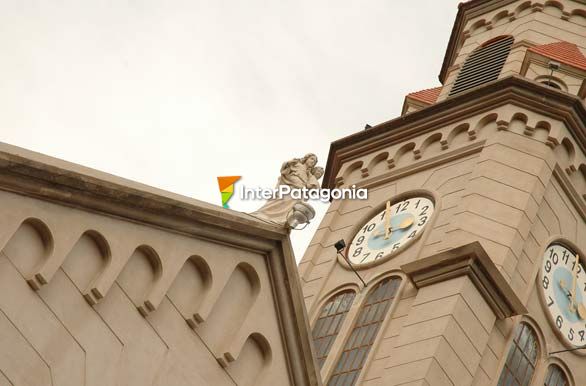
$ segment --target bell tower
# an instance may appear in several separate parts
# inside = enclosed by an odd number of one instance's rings
[[[333,200],[299,266],[305,302],[311,324],[315,353],[324,385],[459,385],[578,386],[586,384],[586,263],[586,3],[582,0],[536,1],[508,0],[473,0],[460,4],[439,77],[441,85],[406,95],[401,116],[331,143],[323,186],[329,188],[359,187],[368,189],[368,200]],[[341,239],[348,245],[339,255],[333,245]],[[349,260],[367,284],[363,285],[349,267]]]

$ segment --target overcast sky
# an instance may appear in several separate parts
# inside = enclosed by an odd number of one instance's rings
[[[16,145],[215,204],[221,204],[215,176],[242,175],[245,186],[275,186],[281,162],[313,152],[318,155],[320,165],[325,166],[330,142],[363,129],[366,123],[375,124],[399,116],[405,93],[439,85],[437,78],[458,6],[455,0],[398,1],[394,0],[255,0],[239,1],[209,0],[100,0],[0,0],[0,141]],[[301,257],[320,219],[305,230],[292,233],[297,261]],[[235,197],[231,203],[232,209],[249,212],[260,206],[262,202],[244,202]],[[320,218],[327,206],[316,205]]]

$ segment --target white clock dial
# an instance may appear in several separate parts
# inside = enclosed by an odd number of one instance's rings
[[[416,239],[423,231],[434,211],[434,203],[427,197],[413,197],[391,205],[387,203],[387,207],[364,224],[354,237],[348,249],[347,256],[351,263],[355,265],[363,265],[373,263],[393,254]]]
[[[584,267],[584,260],[578,262],[575,253],[568,248],[560,244],[552,244],[547,249],[544,255],[539,282],[553,326],[568,343],[573,346],[581,346],[586,344],[586,273]]]

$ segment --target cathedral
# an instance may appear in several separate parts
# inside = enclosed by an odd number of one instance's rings
[[[233,211],[5,144],[0,149],[0,385],[61,386],[99,385],[384,386],[586,386],[586,1],[472,0],[460,4],[439,74],[440,86],[410,93],[405,97],[401,116],[332,141],[321,185],[325,189],[364,188],[369,192],[366,200],[333,199],[298,266],[291,247],[289,227],[259,216]]]

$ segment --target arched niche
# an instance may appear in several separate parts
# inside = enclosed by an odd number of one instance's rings
[[[486,23],[486,19],[482,19],[475,22],[470,26],[469,31],[469,35],[473,35],[477,33],[483,32],[487,30]]]
[[[408,164],[413,161],[413,151],[415,147],[415,142],[411,142],[404,145],[398,149],[393,158],[395,167],[400,167]]]
[[[368,168],[370,175],[377,175],[388,171],[388,162],[387,162],[389,155],[387,151],[382,153],[378,154],[372,159],[368,165]]]
[[[137,308],[142,305],[150,290],[156,281],[161,275],[161,264],[160,259],[154,249],[146,245],[142,245],[136,249],[127,262],[124,268],[116,280],[116,281]]]
[[[508,130],[511,132],[519,134],[524,134],[525,131],[527,126],[528,118],[525,114],[521,113],[515,113],[511,119],[510,124],[509,122]]]
[[[497,123],[496,123],[498,116],[496,113],[492,113],[485,116],[481,119],[477,123],[474,128],[472,137],[486,137],[493,133],[497,131]]]
[[[518,6],[515,10],[514,14],[516,18],[518,18],[531,14],[531,1],[526,1]]]
[[[492,18],[491,22],[493,27],[499,26],[504,24],[508,22],[509,18],[509,14],[508,10],[504,10],[500,12],[499,12]]]
[[[67,255],[61,268],[73,282],[76,287],[83,293],[90,285],[104,270],[110,261],[111,255],[110,247],[104,237],[96,231],[91,230],[84,233]]]
[[[470,127],[468,123],[458,124],[454,129],[452,129],[448,135],[448,143],[451,148],[458,145],[468,142],[469,138],[467,133],[469,128]]]
[[[262,384],[263,373],[267,371],[272,360],[272,353],[270,345],[266,338],[262,335],[258,333],[253,333],[247,339],[237,359],[227,367],[227,371],[239,386],[249,386]]]
[[[549,122],[543,121],[538,121],[535,127],[534,134],[534,138],[537,140],[545,143],[548,140],[550,131],[551,131],[551,125]]]
[[[353,182],[357,180],[361,177],[361,173],[360,170],[363,166],[363,162],[361,161],[357,161],[348,166],[344,172],[342,174],[343,180],[346,184],[350,182]]]
[[[419,149],[422,156],[426,156],[427,157],[436,155],[442,151],[442,146],[440,142],[442,138],[442,133],[434,133],[429,136],[424,140]]]
[[[240,327],[244,322],[250,310],[253,306],[260,290],[260,281],[257,273],[253,267],[246,263],[240,263],[234,269],[216,301],[213,306],[209,316],[198,328],[197,332],[204,340],[212,350],[216,350],[224,344],[231,341],[238,331]]]
[[[41,266],[50,256],[53,250],[53,238],[49,229],[41,220],[34,218],[28,218],[22,222],[20,226],[12,236],[1,252],[16,266],[16,267],[23,276],[27,277],[31,275],[35,272],[37,267]]]
[[[571,22],[582,26],[586,26],[586,10],[580,9],[576,9],[571,12],[571,15],[569,21]]]
[[[206,261],[200,256],[195,255],[187,259],[176,277],[167,293],[169,299],[180,312],[185,319],[190,320],[197,311],[202,301],[208,292],[212,284],[212,273],[210,268]]]
[[[546,1],[544,5],[544,13],[557,17],[561,17],[563,13],[563,8],[564,8],[562,4],[556,1]]]

